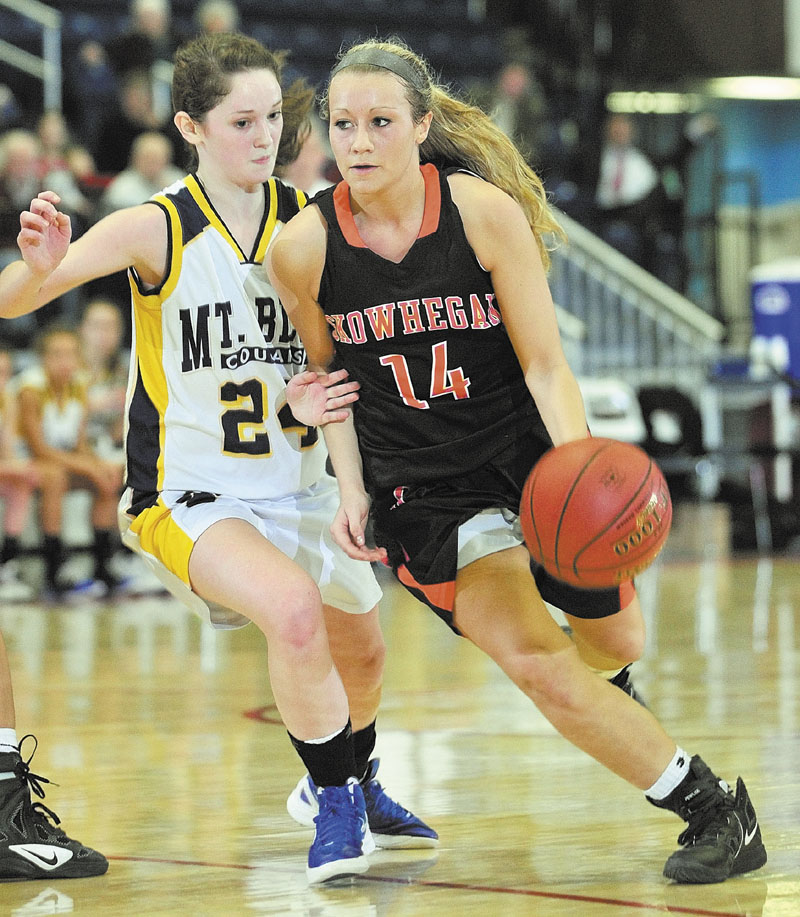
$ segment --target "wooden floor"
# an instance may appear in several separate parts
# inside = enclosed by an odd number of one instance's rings
[[[59,610],[33,605],[4,608],[0,616],[14,671],[20,735],[35,731],[41,743],[31,768],[58,781],[45,800],[60,815],[68,832],[103,851],[112,863],[101,879],[0,884],[0,915],[266,915],[369,917],[387,915],[642,917],[651,914],[800,916],[800,558],[731,558],[725,547],[724,521],[711,508],[680,509],[666,553],[638,583],[650,629],[648,649],[635,670],[637,686],[671,733],[729,780],[742,773],[759,812],[770,861],[760,872],[716,886],[688,887],[669,884],[660,874],[682,825],[674,816],[649,806],[640,794],[568,745],[491,663],[393,585],[387,583],[383,614],[389,654],[379,732],[380,778],[394,796],[435,825],[442,839],[438,851],[378,852],[366,877],[339,887],[308,888],[303,870],[311,832],[292,823],[283,807],[301,769],[275,713],[266,677],[264,643],[257,629],[214,633],[168,598],[154,598]]]

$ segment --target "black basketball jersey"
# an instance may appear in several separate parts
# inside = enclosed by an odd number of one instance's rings
[[[328,224],[328,241],[319,299],[332,331],[338,361],[361,386],[354,416],[369,487],[381,489],[453,478],[479,468],[517,439],[534,431],[547,437],[502,320],[502,304],[497,302],[489,274],[480,265],[467,240],[459,213],[450,195],[447,174],[428,164],[422,166],[426,195],[423,221],[419,236],[400,264],[389,261],[367,248],[359,236],[350,206],[348,186],[343,182],[314,198]]]

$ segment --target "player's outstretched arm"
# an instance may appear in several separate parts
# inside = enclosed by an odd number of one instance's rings
[[[0,317],[12,318],[35,310],[66,292],[91,280],[133,267],[143,282],[155,285],[165,277],[168,245],[166,219],[162,209],[149,203],[113,212],[95,224],[77,240],[72,243],[69,218],[58,210],[59,196],[46,190],[32,200],[30,209],[21,213],[18,243],[22,258],[8,266],[0,275]]]

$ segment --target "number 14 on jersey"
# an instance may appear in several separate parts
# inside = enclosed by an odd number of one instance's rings
[[[447,369],[447,341],[432,345],[432,363],[429,399],[449,394],[458,400],[468,398],[470,381],[461,368]],[[414,391],[406,358],[401,354],[389,354],[380,358],[380,364],[390,367],[401,398],[407,406],[423,410],[429,409],[429,401],[418,398]]]

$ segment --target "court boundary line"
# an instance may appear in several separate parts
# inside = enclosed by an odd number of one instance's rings
[[[380,884],[389,884],[508,895],[570,901],[581,903],[625,907],[664,913],[689,915],[693,917],[741,917],[741,910],[735,912],[664,904],[650,904],[640,901],[568,893],[550,892],[509,887],[478,885],[467,883],[419,879],[404,877],[392,877],[364,874],[357,880]],[[221,863],[153,857],[117,855],[107,857],[109,861],[151,863],[178,866],[191,866],[249,871],[259,870],[260,866],[249,864]]]

